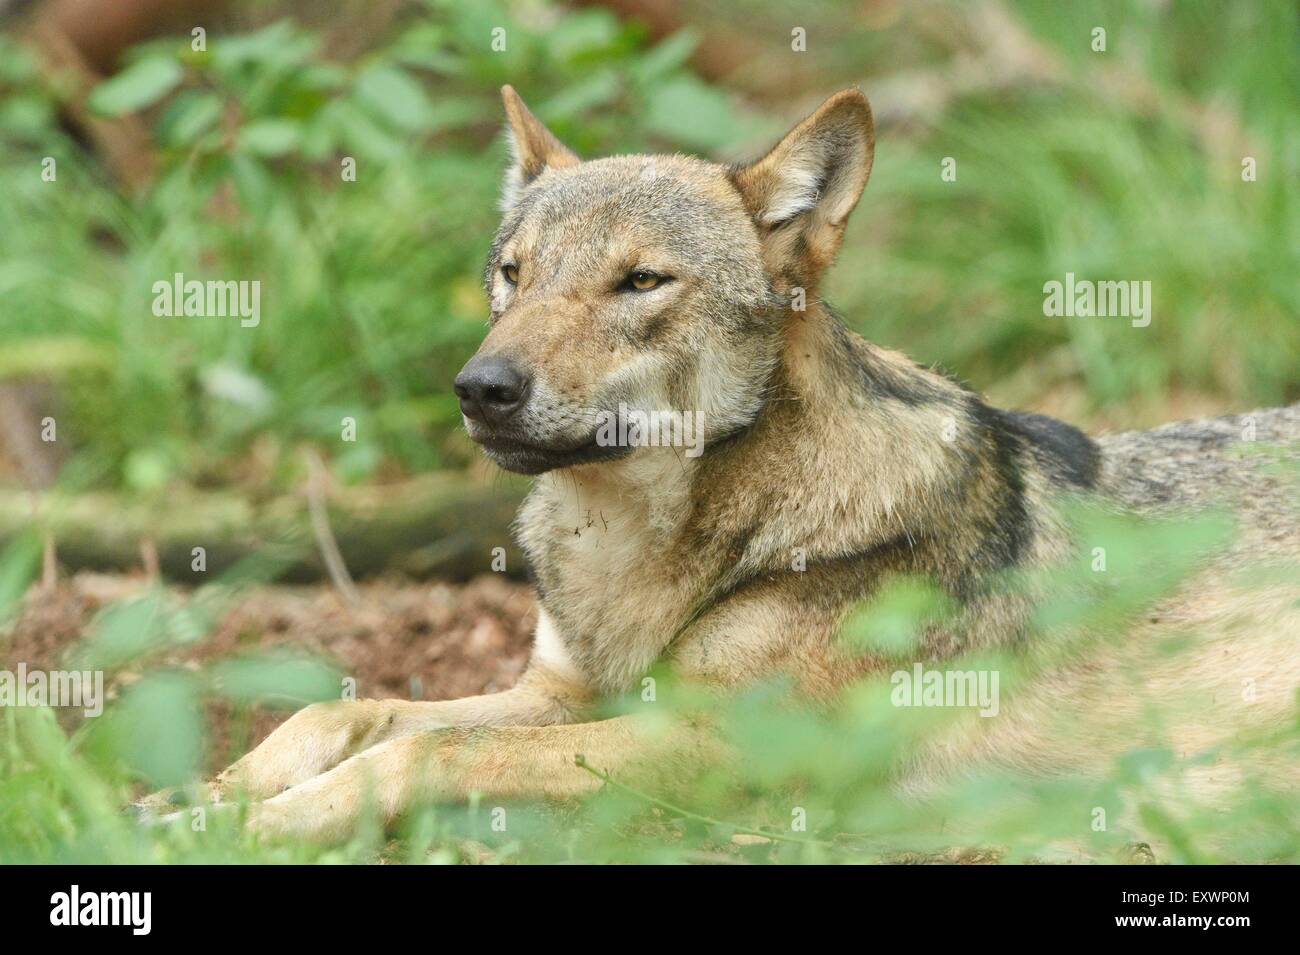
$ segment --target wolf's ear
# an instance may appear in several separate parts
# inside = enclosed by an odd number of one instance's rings
[[[501,91],[508,122],[506,133],[512,156],[512,162],[506,173],[501,202],[502,210],[508,210],[516,203],[524,188],[547,169],[574,165],[579,162],[579,157],[561,143],[531,112],[511,85],[504,85]]]
[[[839,246],[846,221],[865,187],[872,166],[874,151],[873,121],[867,97],[855,88],[836,93],[793,129],[764,157],[730,174],[762,236],[768,266],[799,282],[812,283],[829,264]]]

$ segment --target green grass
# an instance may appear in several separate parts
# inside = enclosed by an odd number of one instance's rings
[[[243,569],[181,601],[157,592],[107,608],[68,657],[69,665],[137,675],[101,716],[67,730],[47,708],[4,707],[0,714],[0,860],[9,861],[154,862],[282,862],[631,861],[874,862],[921,858],[995,858],[1002,861],[1127,861],[1130,846],[1149,842],[1162,862],[1300,862],[1300,794],[1250,770],[1251,757],[1265,752],[1285,762],[1300,754],[1300,727],[1290,725],[1265,738],[1242,730],[1213,751],[1178,751],[1167,728],[1184,705],[1203,713],[1204,700],[1147,699],[1140,679],[1114,681],[1105,692],[1142,703],[1143,722],[1130,728],[1132,744],[1097,773],[1032,779],[992,766],[975,765],[919,801],[900,798],[891,781],[918,751],[981,719],[970,709],[898,706],[891,667],[908,672],[924,628],[953,611],[922,581],[902,581],[885,588],[844,625],[845,648],[869,651],[887,665],[826,708],[814,711],[797,704],[780,680],[724,698],[678,682],[665,669],[653,672],[654,686],[608,702],[606,714],[637,713],[662,727],[681,714],[713,724],[737,751],[733,765],[690,780],[628,781],[612,775],[599,795],[571,807],[472,799],[468,805],[427,806],[410,814],[391,838],[371,819],[342,847],[258,842],[229,819],[183,809],[171,825],[143,827],[122,810],[141,789],[184,784],[202,774],[203,708],[211,700],[283,707],[338,696],[338,674],[308,657],[252,656],[214,661],[195,671],[159,665],[169,649],[202,638],[217,606],[238,596]],[[1006,585],[1048,595],[1035,616],[1031,652],[981,652],[944,662],[945,667],[999,674],[999,713],[1010,713],[1041,679],[1081,660],[1124,652],[1132,624],[1185,583],[1206,557],[1222,551],[1232,527],[1217,514],[1141,523],[1089,508],[1073,515],[1079,540],[1106,544],[1107,573],[1095,573],[1091,554]],[[1190,796],[1190,776],[1220,759],[1246,766],[1240,785],[1208,805]],[[34,571],[31,544],[20,543],[0,563],[10,610],[21,582]],[[1189,632],[1151,651],[1174,660],[1196,651],[1201,636]],[[1263,576],[1243,567],[1243,580],[1300,580],[1294,565]],[[768,842],[738,845],[735,833],[770,833]]]

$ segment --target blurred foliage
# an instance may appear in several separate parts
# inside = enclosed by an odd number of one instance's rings
[[[56,93],[42,85],[31,57],[15,40],[0,35],[2,170],[12,193],[0,207],[0,339],[6,343],[5,375],[58,375],[69,410],[66,435],[84,453],[65,481],[151,489],[178,479],[202,483],[226,479],[259,436],[280,469],[297,466],[283,447],[300,439],[337,442],[342,417],[358,419],[358,438],[335,463],[340,477],[362,481],[389,459],[412,471],[464,462],[446,442],[461,420],[449,382],[483,334],[485,313],[478,278],[492,230],[504,150],[495,139],[501,121],[497,87],[509,79],[528,91],[536,108],[578,147],[592,151],[663,142],[666,129],[704,150],[755,130],[735,116],[723,94],[694,80],[681,66],[693,44],[684,34],[647,50],[640,30],[598,9],[531,26],[513,21],[495,4],[430,3],[427,15],[354,63],[323,60],[317,37],[285,19],[246,36],[212,38],[207,52],[192,52],[188,38],[159,40],[133,49],[129,66],[94,90],[89,106],[108,117],[147,108],[163,168],[155,185],[137,199],[124,199],[56,122]],[[260,280],[264,320],[255,332],[223,318],[160,318],[152,315],[153,284],[179,273],[189,279]],[[486,45],[493,24],[510,23],[508,49],[496,54]],[[29,174],[46,154],[58,161],[56,183]],[[703,117],[697,128],[672,119],[681,110]],[[356,161],[356,181],[343,181],[344,160]]]
[[[1294,6],[1282,3],[1239,5],[1194,2],[1173,4],[1026,4],[1016,8],[1075,79],[1070,86],[1032,85],[959,100],[938,125],[912,140],[880,142],[867,198],[850,224],[848,243],[856,268],[836,271],[830,292],[864,333],[945,365],[984,388],[1019,366],[1030,375],[1029,397],[1066,377],[1079,376],[1094,408],[1119,408],[1140,398],[1154,403],[1175,388],[1211,393],[1240,408],[1288,402],[1300,395],[1300,179],[1300,124],[1295,106],[1300,80],[1300,28]],[[1154,317],[1148,328],[1133,328],[1122,318],[1045,319],[1042,286],[1070,271],[1081,278],[1150,280]],[[1097,71],[1115,62],[1134,73],[1127,94],[1103,83]],[[1108,25],[1108,53],[1091,53],[1086,38],[1096,23]],[[956,182],[940,182],[938,168],[945,155],[957,159]],[[1242,159],[1249,154],[1259,163],[1258,181],[1242,182]],[[1047,356],[1065,345],[1066,370],[1049,372]]]
[[[343,481],[462,464],[470,458],[448,382],[483,334],[486,307],[478,286],[504,160],[497,86],[511,81],[561,137],[587,156],[617,151],[686,149],[729,160],[760,151],[786,123],[696,76],[687,63],[700,37],[689,28],[650,46],[641,27],[600,9],[561,12],[548,2],[464,4],[427,0],[386,39],[347,63],[328,59],[317,34],[285,19],[244,35],[213,35],[200,53],[182,36],[136,47],[123,70],[94,90],[89,105],[106,116],[138,112],[149,122],[162,173],[143,195],[126,199],[58,121],[59,85],[43,82],[28,51],[0,34],[0,299],[0,375],[56,377],[64,407],[60,436],[82,452],[62,477],[66,484],[158,489],[174,481],[288,483],[299,466],[290,446],[305,439],[323,443]],[[1119,421],[1134,404],[1186,390],[1234,407],[1280,402],[1300,395],[1296,110],[1300,58],[1295,9],[1287,3],[1022,5],[1016,14],[1062,64],[1069,81],[961,95],[938,117],[893,127],[880,138],[874,174],[827,294],[863,334],[954,370],[982,389],[1019,375],[1012,401],[1035,401],[1058,386],[1083,390],[1088,410]],[[899,69],[942,70],[960,57],[934,35],[964,8],[940,4],[862,10],[823,2],[806,9],[814,45],[806,60],[832,84],[861,81],[869,91]],[[1069,270],[1082,278],[1151,280],[1155,314],[1150,328],[1132,329],[1124,319],[1045,319],[1042,286]],[[155,318],[151,286],[179,272],[189,279],[261,280],[263,321],[255,331],[226,318]],[[1149,91],[1120,98],[1094,74],[1117,63],[1141,77]],[[1093,21],[1110,23],[1110,53],[1091,54],[1085,41]],[[776,22],[773,4],[754,0],[733,9],[758,24]],[[1258,182],[1240,181],[1241,144],[1259,161]],[[358,419],[357,443],[337,442],[342,417]],[[958,159],[956,182],[939,180],[942,157]],[[44,156],[57,160],[57,182],[40,179]],[[777,43],[766,68],[779,72],[788,53]],[[495,27],[506,27],[506,50],[491,49]],[[344,158],[356,160],[356,182],[343,181]]]
[[[143,827],[118,809],[141,787],[187,783],[198,776],[204,744],[202,705],[209,699],[288,707],[339,695],[338,675],[312,659],[258,655],[217,662],[196,671],[160,667],[156,661],[177,640],[194,639],[192,604],[234,597],[231,580],[213,585],[187,605],[158,593],[109,607],[71,657],[73,664],[138,674],[97,718],[66,735],[48,708],[5,707],[0,715],[0,859],[11,861],[168,862],[242,861],[546,862],[870,862],[926,859],[1025,861],[1128,861],[1132,844],[1151,843],[1165,862],[1300,862],[1300,795],[1251,767],[1284,765],[1300,756],[1300,728],[1292,724],[1264,737],[1245,727],[1212,751],[1180,751],[1174,741],[1177,720],[1204,719],[1205,701],[1152,698],[1137,665],[1112,664],[1135,677],[1095,681],[1091,697],[1055,701],[1043,715],[1043,683],[1085,660],[1118,660],[1125,654],[1177,664],[1204,647],[1193,631],[1158,646],[1135,644],[1129,634],[1154,606],[1189,583],[1206,558],[1223,552],[1232,528],[1220,513],[1141,521],[1081,503],[1069,512],[1081,545],[1077,560],[1005,581],[1006,588],[1045,595],[1033,624],[1029,651],[978,652],[945,661],[943,667],[998,674],[997,721],[1014,719],[1018,706],[1030,705],[1044,733],[1058,729],[1081,746],[1119,733],[1131,746],[1097,773],[1032,778],[999,766],[971,764],[918,799],[899,794],[894,779],[925,751],[986,727],[973,708],[897,705],[892,666],[910,672],[920,628],[946,621],[957,610],[925,581],[907,580],[888,586],[848,619],[842,637],[848,650],[862,650],[865,631],[884,641],[866,648],[892,662],[822,709],[799,704],[780,680],[722,698],[656,669],[653,695],[637,691],[607,704],[607,714],[637,713],[663,728],[680,715],[718,728],[736,749],[732,764],[664,789],[639,789],[592,766],[608,782],[597,795],[574,806],[471,799],[467,805],[428,805],[409,814],[389,838],[373,818],[343,847],[257,842],[228,819],[210,813],[199,832],[189,809],[168,825]],[[1240,783],[1205,805],[1191,797],[1188,778],[1219,759],[1241,767]],[[1295,565],[1249,576],[1256,585],[1298,578]],[[18,543],[0,562],[5,569],[30,563]],[[1107,565],[1099,573],[1091,547],[1106,549]],[[1143,713],[1140,725],[1113,725],[1135,711]]]

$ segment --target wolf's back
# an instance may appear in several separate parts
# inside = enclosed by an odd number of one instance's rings
[[[1096,440],[1102,451],[1101,490],[1125,506],[1139,512],[1166,513],[1226,504],[1236,510],[1245,544],[1277,554],[1300,555],[1300,402],[1289,406],[1257,410],[1247,413],[1174,422],[1151,430],[1102,436]]]

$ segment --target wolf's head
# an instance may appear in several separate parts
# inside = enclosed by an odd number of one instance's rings
[[[527,474],[626,457],[653,442],[646,424],[653,419],[688,441],[712,443],[747,426],[762,408],[780,352],[785,316],[810,301],[840,242],[846,221],[866,184],[873,158],[873,129],[868,100],[855,89],[831,97],[757,162],[733,168],[683,156],[621,156],[583,162],[536,119],[509,85],[503,91],[512,156],[502,199],[504,216],[484,270],[491,307],[490,334],[454,382],[469,433],[500,466]]]

